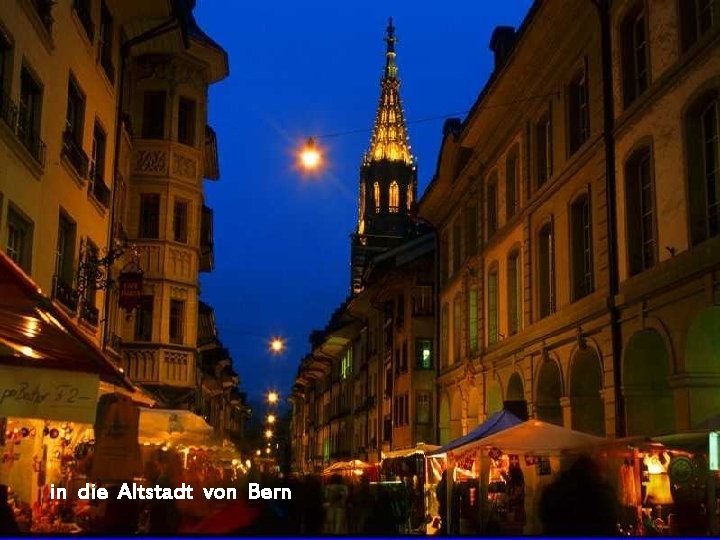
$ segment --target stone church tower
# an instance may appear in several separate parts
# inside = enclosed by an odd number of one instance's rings
[[[370,146],[363,158],[360,170],[358,219],[357,228],[352,237],[351,255],[352,263],[351,284],[353,295],[363,291],[363,275],[370,261],[377,255],[395,247],[413,234],[414,226],[409,213],[416,198],[417,174],[415,159],[411,154],[406,125],[399,92],[400,84],[396,62],[395,43],[395,29],[390,18],[385,39],[387,44],[385,68],[381,84],[381,92]]]

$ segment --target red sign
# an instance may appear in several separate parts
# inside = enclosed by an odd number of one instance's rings
[[[128,272],[121,272],[118,278],[119,288],[119,306],[126,311],[132,311],[140,306],[143,290],[143,272],[130,271]]]

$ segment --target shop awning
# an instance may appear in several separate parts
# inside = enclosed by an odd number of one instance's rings
[[[386,459],[404,458],[419,454],[422,455],[434,455],[441,451],[440,447],[436,445],[432,445],[424,443],[420,443],[412,448],[396,450],[387,452],[383,452],[382,457]]]
[[[448,443],[431,454],[434,455],[445,454],[450,451],[464,447],[479,440],[517,425],[522,424],[522,420],[507,410],[502,410],[493,414],[484,422],[473,429],[467,434]]]
[[[480,447],[495,447],[506,453],[520,453],[540,455],[559,454],[568,451],[584,449],[605,442],[603,438],[533,419],[529,420],[495,433],[475,442],[456,448],[456,451],[461,452]]]
[[[132,390],[133,386],[125,376],[90,338],[81,331],[67,314],[50,299],[42,293],[39,287],[18,267],[5,254],[0,252],[0,346],[0,364],[22,367],[52,369],[98,374],[103,381]]]
[[[214,430],[203,418],[187,410],[165,409],[156,409],[140,408],[139,431],[139,443],[147,445],[164,445],[194,447],[209,447],[213,445],[211,438]]]

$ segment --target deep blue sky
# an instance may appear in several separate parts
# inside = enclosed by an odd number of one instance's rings
[[[287,395],[301,357],[308,352],[308,333],[324,326],[333,310],[349,292],[349,235],[355,227],[359,163],[369,143],[379,92],[379,81],[384,64],[386,18],[393,16],[398,39],[397,52],[401,90],[412,148],[419,161],[419,194],[424,190],[435,171],[443,120],[416,121],[462,113],[470,108],[491,72],[493,60],[487,44],[495,25],[519,25],[532,0],[455,0],[451,2],[419,2],[408,0],[349,2],[322,0],[303,2],[284,0],[253,2],[222,0],[199,0],[195,15],[202,28],[229,51],[230,77],[210,89],[210,122],[219,136],[221,180],[207,183],[207,202],[215,211],[215,271],[202,277],[202,298],[214,306],[221,339],[230,350],[244,388],[255,401],[271,386]],[[294,170],[294,151],[306,136],[368,130],[319,140],[326,148],[329,167],[319,178],[307,179]],[[287,354],[275,358],[267,352],[267,340],[276,333],[288,338]]]

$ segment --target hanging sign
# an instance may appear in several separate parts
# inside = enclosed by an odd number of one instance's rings
[[[21,417],[89,423],[94,423],[99,389],[99,375],[58,370],[39,369],[0,365],[0,417]]]
[[[125,271],[120,273],[118,277],[119,291],[119,298],[118,302],[120,307],[129,312],[140,307],[143,290],[143,273],[138,271]]]

